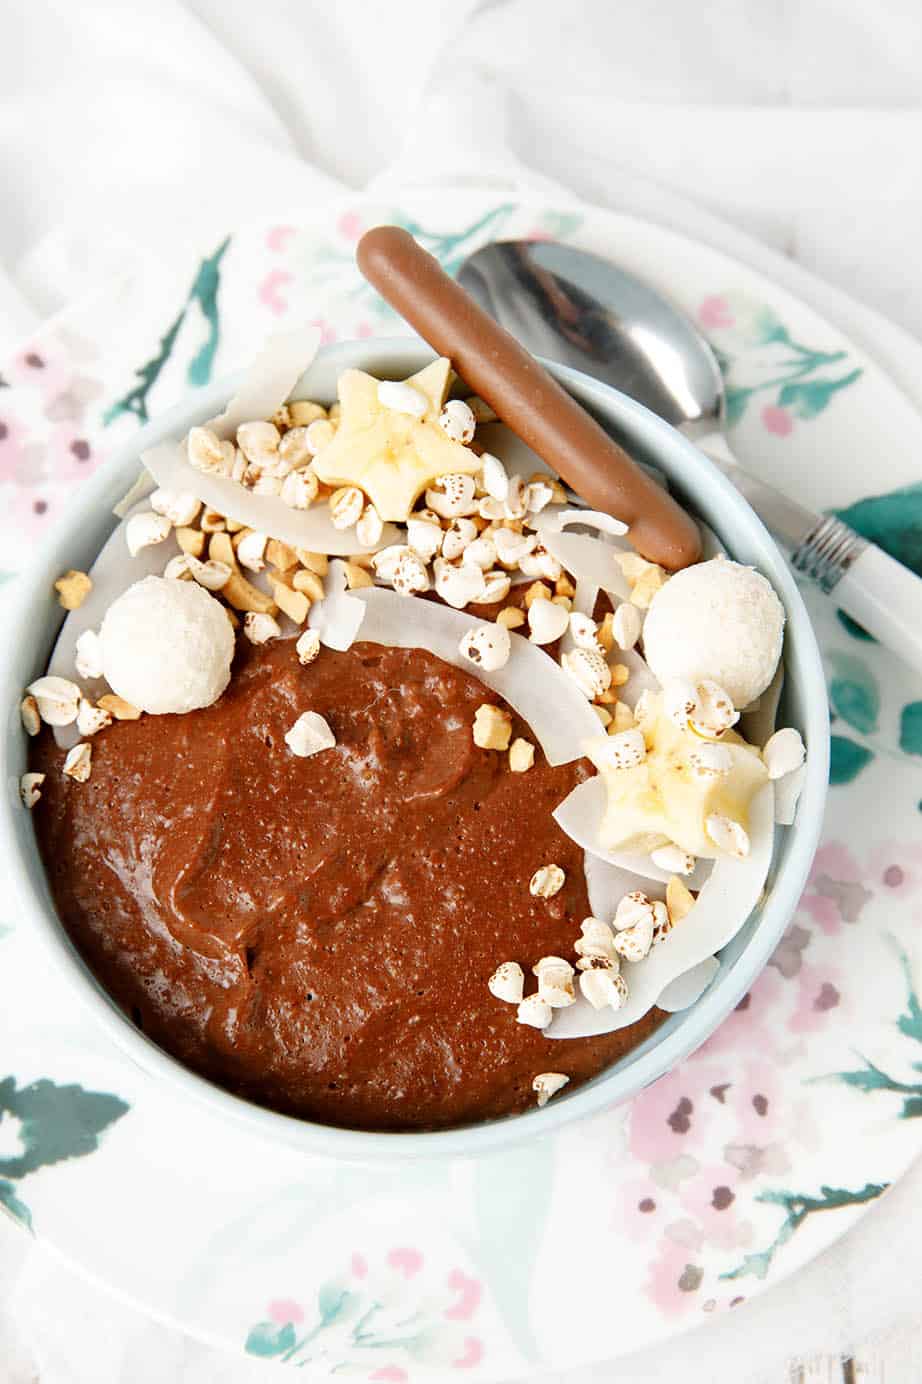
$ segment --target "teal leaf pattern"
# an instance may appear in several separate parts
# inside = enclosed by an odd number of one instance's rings
[[[725,394],[725,412],[727,424],[732,426],[740,421],[744,414],[747,406],[755,391],[753,388],[741,387],[727,387]]]
[[[861,535],[873,542],[919,575],[922,575],[922,483],[916,483],[884,494],[868,497],[833,512]]]
[[[843,610],[839,609],[836,613],[838,619],[843,628],[855,639],[873,643],[877,642],[868,632]]]
[[[135,370],[137,383],[109,407],[102,419],[107,426],[123,415],[133,415],[141,425],[149,420],[149,396],[173,354],[181,328],[196,308],[205,319],[206,329],[205,339],[187,367],[187,379],[191,386],[201,386],[209,381],[220,337],[218,302],[221,262],[230,243],[228,236],[213,254],[200,263],[185,303],[161,339],[158,350],[153,357]]]
[[[854,729],[862,734],[871,734],[877,729],[880,706],[880,695],[876,680],[870,668],[861,660],[853,655],[834,652],[829,656],[835,673],[830,684],[830,698],[834,711]]]
[[[836,396],[853,385],[863,374],[861,367],[848,368],[848,354],[845,350],[824,351],[796,340],[772,308],[731,293],[715,295],[713,301],[719,303],[726,318],[713,322],[711,344],[726,382],[726,421],[730,427],[740,422],[750,406],[758,402],[782,416],[810,421],[825,411]],[[736,336],[723,336],[723,329],[728,327]],[[837,367],[845,367],[845,373],[839,373]]]
[[[115,1095],[89,1091],[78,1085],[60,1086],[45,1078],[18,1089],[14,1077],[0,1081],[0,1120],[8,1113],[21,1121],[22,1152],[16,1156],[0,1157],[0,1175],[19,1179],[38,1169],[74,1157],[80,1157],[97,1150],[101,1133],[129,1110],[128,1104]]]
[[[786,1191],[769,1190],[758,1195],[755,1200],[780,1207],[785,1213],[780,1229],[772,1242],[765,1250],[745,1255],[741,1263],[734,1269],[720,1275],[723,1280],[734,1280],[749,1276],[764,1280],[768,1275],[775,1253],[790,1240],[798,1228],[811,1216],[820,1212],[865,1204],[876,1199],[886,1191],[889,1184],[866,1183],[861,1189],[851,1190],[822,1185],[818,1196],[807,1196]]]
[[[14,1184],[4,1179],[0,1179],[0,1202],[14,1218],[21,1222],[28,1230],[32,1230],[32,1217],[28,1206],[17,1196]]]
[[[294,1327],[290,1321],[280,1325],[269,1321],[262,1321],[253,1326],[249,1332],[245,1344],[246,1352],[257,1357],[269,1358],[281,1355],[294,1348],[296,1338]]]
[[[838,786],[851,783],[874,758],[872,751],[843,736],[833,734],[830,739],[830,762],[829,781],[831,785]]]
[[[907,754],[922,755],[922,700],[906,704],[901,711],[899,742],[901,750]]]
[[[834,1073],[816,1080],[833,1080],[865,1094],[884,1092],[903,1096],[899,1119],[904,1120],[918,1118],[922,1113],[922,1082],[907,1082],[896,1079],[859,1052],[862,1067]],[[922,1010],[908,954],[895,940],[891,939],[902,971],[907,997],[905,1010],[896,1017],[895,1025],[900,1033],[915,1043],[922,1045]],[[922,1071],[922,1061],[914,1061],[911,1066],[917,1071]]]
[[[778,396],[778,406],[789,408],[801,419],[812,419],[826,409],[836,393],[856,382],[862,373],[860,367],[837,379],[821,379],[791,382],[781,387]]]
[[[502,1315],[506,1326],[523,1356],[534,1363],[539,1358],[529,1316],[530,1276],[522,1266],[536,1264],[544,1227],[544,1210],[549,1204],[553,1181],[555,1154],[553,1140],[544,1139],[522,1150],[509,1150],[503,1159],[480,1159],[475,1174],[475,1192],[477,1244],[472,1249],[495,1304]],[[518,1247],[515,1257],[506,1251],[511,1243]]]
[[[23,1178],[39,1169],[96,1151],[103,1131],[128,1111],[128,1103],[114,1095],[86,1090],[78,1085],[61,1086],[48,1079],[41,1079],[20,1088],[11,1076],[0,1082],[0,1124],[7,1116],[18,1120],[20,1152],[0,1158],[0,1202],[28,1228],[32,1228],[31,1212],[9,1180]]]
[[[920,575],[922,575],[922,484],[917,483],[883,494],[868,497],[833,512],[857,532]],[[840,610],[838,617],[843,626],[853,637],[869,640],[871,636],[859,625]]]

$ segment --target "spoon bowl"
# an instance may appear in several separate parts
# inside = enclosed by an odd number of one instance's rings
[[[657,290],[613,264],[587,252],[553,242],[511,241],[490,243],[474,253],[463,265],[457,279],[479,305],[534,352],[601,380],[628,394],[691,438],[712,434],[720,427],[724,409],[724,386],[717,359],[695,325]]]

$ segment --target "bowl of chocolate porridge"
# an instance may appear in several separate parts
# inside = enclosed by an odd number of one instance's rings
[[[176,1096],[303,1149],[354,1158],[472,1153],[543,1133],[628,1099],[695,1049],[740,1001],[779,941],[804,884],[819,836],[827,774],[828,727],[823,673],[809,620],[785,561],[747,504],[703,455],[665,423],[611,388],[549,363],[547,371],[694,520],[702,544],[696,560],[671,566],[632,545],[632,524],[588,506],[453,369],[452,362],[409,340],[347,343],[314,355],[306,333],[272,342],[251,370],[198,392],[148,426],[86,484],[20,584],[6,660],[3,825],[8,875],[24,917],[109,1037]]]

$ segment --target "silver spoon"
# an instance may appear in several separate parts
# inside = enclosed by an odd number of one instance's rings
[[[723,380],[712,350],[694,324],[658,291],[604,259],[571,247],[548,242],[509,241],[485,245],[463,263],[458,278],[463,287],[528,349],[608,383],[641,402],[697,443],[741,492],[779,543],[789,550],[793,568],[818,584],[846,613],[915,668],[922,671],[922,581],[908,569],[834,517],[819,515],[743,469],[735,459],[724,435],[725,397]]]

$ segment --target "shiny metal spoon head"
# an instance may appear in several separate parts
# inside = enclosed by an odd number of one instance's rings
[[[534,353],[576,368],[623,391],[693,438],[720,427],[724,402],[723,380],[716,359],[695,325],[656,290],[631,274],[588,252],[552,242],[511,241],[488,244],[464,261],[458,280],[486,311]]]

